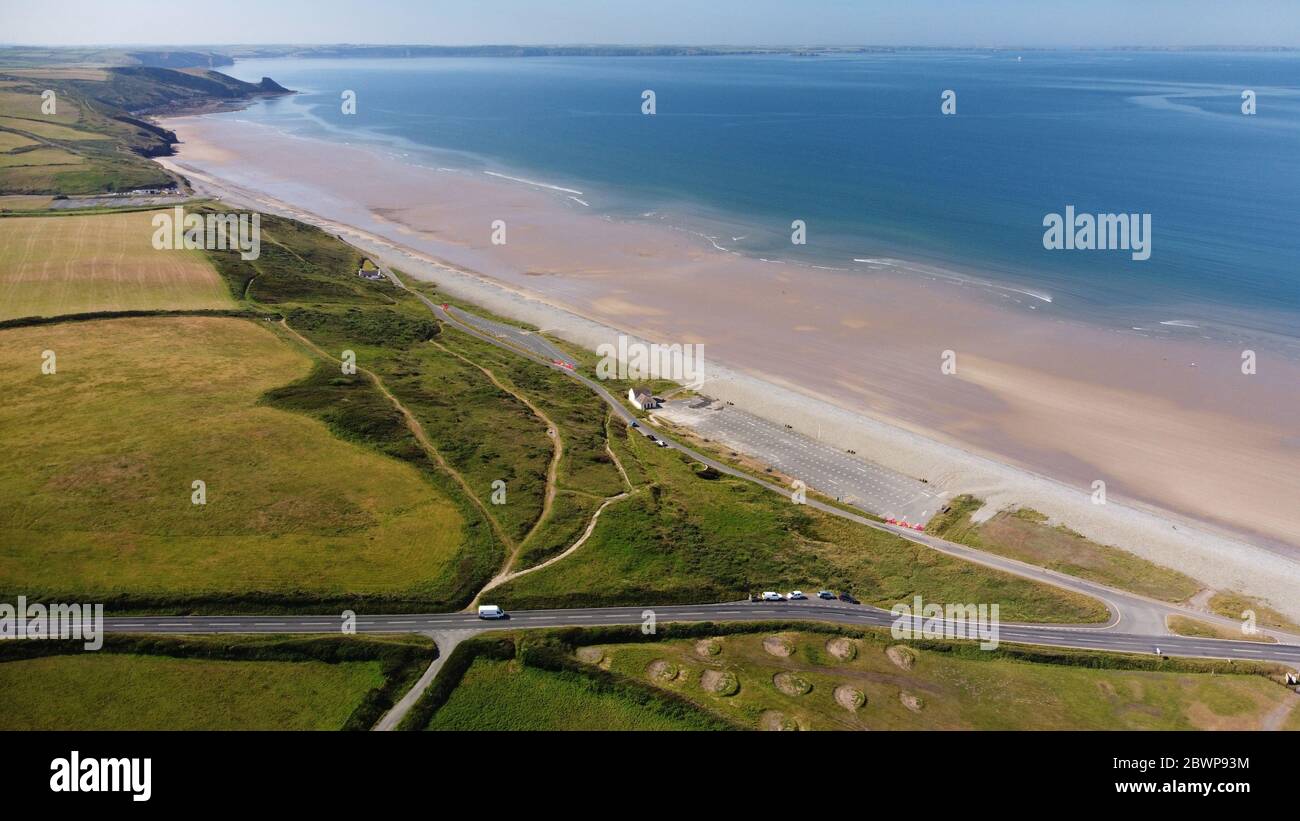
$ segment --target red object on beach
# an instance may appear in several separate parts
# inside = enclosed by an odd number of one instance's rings
[[[885,519],[886,523],[893,524],[897,524],[897,523],[896,519],[892,517],[889,517]]]
[[[441,308],[445,311],[449,310],[450,306],[448,303],[441,303]]]

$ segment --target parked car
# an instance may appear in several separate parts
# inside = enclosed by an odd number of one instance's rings
[[[828,590],[820,590],[817,595],[821,599],[828,600],[832,600],[836,597],[833,592]]]
[[[494,605],[480,605],[477,610],[479,619],[499,619],[506,618],[507,615],[501,607]]]
[[[639,423],[635,420],[631,420],[629,424],[629,427],[634,428],[639,428]]]
[[[666,448],[670,446],[666,441],[659,439],[655,439],[657,446]]]
[[[860,602],[849,593],[846,592],[839,595],[839,600],[850,604],[860,604]]]
[[[789,593],[788,598],[790,600],[805,600],[806,598],[805,594],[802,591],[796,590]]]
[[[779,593],[772,591],[766,591],[762,593],[762,601],[783,601],[784,599]]]

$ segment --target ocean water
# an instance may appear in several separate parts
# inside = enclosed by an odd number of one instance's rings
[[[384,144],[412,160],[483,170],[552,185],[571,207],[587,207],[622,218],[664,220],[708,236],[721,247],[764,258],[863,272],[864,280],[887,259],[894,270],[935,269],[1004,286],[1019,301],[1116,326],[1248,336],[1260,331],[1292,344],[1300,335],[1300,55],[1283,53],[988,52],[907,52],[864,56],[794,57],[433,59],[241,61],[229,73],[252,81],[266,75],[303,93],[220,116],[251,119],[303,135]],[[1069,206],[1078,212],[1151,214],[1151,258],[1135,261],[1127,251],[1046,250],[1043,218]],[[807,245],[791,244],[791,221],[806,222]],[[356,91],[357,114],[341,113],[340,93]],[[1256,92],[1256,115],[1240,112],[1245,88]],[[657,114],[642,114],[642,91],[655,91]],[[941,113],[941,94],[956,92],[956,115]]]

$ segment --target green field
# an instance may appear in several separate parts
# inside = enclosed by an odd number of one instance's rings
[[[379,662],[328,664],[320,662],[249,662],[88,653],[0,663],[0,686],[9,694],[0,710],[0,728],[7,730],[246,730],[250,729],[325,730],[340,728],[368,690],[383,683]]]
[[[415,636],[369,637],[295,637],[271,636],[109,636],[101,650],[87,653],[78,642],[7,642],[0,649],[0,685],[7,695],[0,703],[0,730],[314,730],[367,729],[410,686],[433,658],[435,649],[430,640]]]
[[[0,116],[0,128],[6,129],[39,137],[65,142],[76,142],[110,139],[107,135],[101,134],[30,117]]]
[[[57,148],[40,147],[29,150],[0,154],[0,168],[27,166],[56,166],[79,165],[85,162],[85,157]]]
[[[517,663],[480,658],[475,660],[447,702],[437,711],[427,730],[681,730],[708,729],[707,725],[681,717],[669,715],[616,693],[602,692],[588,678],[575,673],[540,670]]]
[[[465,537],[459,508],[412,464],[383,456],[361,442],[342,441],[321,420],[259,404],[263,394],[311,373],[311,358],[257,323],[238,319],[185,317],[111,320],[0,330],[0,391],[8,398],[0,409],[0,443],[8,454],[0,469],[0,580],[12,593],[135,603],[211,600],[228,607],[250,594],[269,602],[367,595],[440,601],[460,595],[456,567]],[[336,413],[365,400],[366,382],[336,375]],[[382,413],[366,413],[365,426],[402,426],[382,400]],[[45,349],[57,352],[57,374],[42,375],[39,358]],[[191,504],[192,482],[206,481],[206,505]],[[346,431],[350,420],[333,417],[330,425]]]
[[[718,653],[709,656],[696,639],[608,645],[579,651],[590,659],[599,654],[599,667],[678,694],[744,726],[756,729],[983,729],[1020,730],[1067,729],[1262,729],[1268,721],[1286,717],[1300,700],[1285,687],[1261,675],[1224,675],[1232,666],[1218,665],[1219,673],[1093,668],[1087,657],[1102,658],[1100,654],[1042,652],[1044,661],[1054,656],[1075,659],[1073,664],[1032,662],[1033,651],[1017,659],[971,649],[960,653],[911,646],[900,650],[883,634],[869,634],[864,638],[842,638],[833,633],[791,632],[723,635],[711,639]],[[734,676],[739,688],[731,695],[719,695],[707,686],[726,673]]]
[[[139,212],[88,216],[14,217],[0,219],[0,320],[29,316],[48,316],[95,311],[234,308],[230,292],[201,252],[187,250],[159,251],[152,247],[152,212]]]
[[[863,601],[886,607],[919,595],[936,602],[999,603],[1002,619],[1072,623],[1105,620],[1106,608],[1090,599],[961,561],[887,534],[798,505],[749,483],[728,477],[704,479],[675,451],[651,447],[642,436],[631,435],[623,445],[656,480],[648,490],[607,508],[590,539],[570,558],[502,585],[492,595],[504,607],[523,608],[734,600],[752,592],[775,589],[850,590]]]

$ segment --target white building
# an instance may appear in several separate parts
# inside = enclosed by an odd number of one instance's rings
[[[637,386],[629,389],[628,397],[628,401],[635,407],[642,410],[648,410],[658,407],[658,403],[653,394],[648,388]]]

